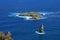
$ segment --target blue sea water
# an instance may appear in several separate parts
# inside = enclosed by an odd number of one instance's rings
[[[12,36],[14,40],[60,40],[60,0],[0,0],[0,31],[5,32],[3,33],[7,33],[9,30],[12,34]],[[14,16],[9,17],[8,15],[11,13],[12,14],[16,13],[29,12],[29,11],[42,12],[47,12],[47,13],[46,16],[47,14],[49,15],[45,17],[49,17],[48,18],[35,21],[37,20],[34,21],[30,20],[25,20],[18,17]],[[44,24],[45,32],[47,34],[43,35],[39,35],[34,32],[37,30],[39,30],[40,26],[42,23]],[[51,12],[54,14],[52,14],[48,13]]]

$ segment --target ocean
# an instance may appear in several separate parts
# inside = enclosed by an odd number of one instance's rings
[[[15,40],[60,40],[60,0],[0,0],[0,31],[5,32],[3,33],[11,32],[12,34],[12,38]],[[28,20],[20,18],[15,16],[15,12],[17,15],[17,13],[30,12],[31,11],[38,12],[42,12],[43,14],[43,12],[48,14],[45,15],[48,15],[43,17],[47,17],[47,18],[39,20]],[[45,34],[43,35],[36,34],[35,31],[39,30],[41,24],[44,24],[44,28]],[[11,14],[14,14],[12,16],[8,16]],[[50,14],[51,13],[53,14]]]

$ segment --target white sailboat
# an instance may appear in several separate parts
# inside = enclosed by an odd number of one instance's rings
[[[44,25],[42,24],[39,30],[40,31],[35,31],[35,33],[40,34],[45,34],[44,29]]]

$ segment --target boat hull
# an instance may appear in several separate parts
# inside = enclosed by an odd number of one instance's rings
[[[45,32],[39,33],[41,32],[35,31],[36,34],[45,34]]]

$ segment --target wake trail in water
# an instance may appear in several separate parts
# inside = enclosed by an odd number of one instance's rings
[[[49,17],[54,18],[60,18],[60,12],[54,12],[50,13],[46,16],[49,18]]]
[[[21,13],[9,13],[9,15],[7,16],[12,17],[17,17],[15,16]]]

